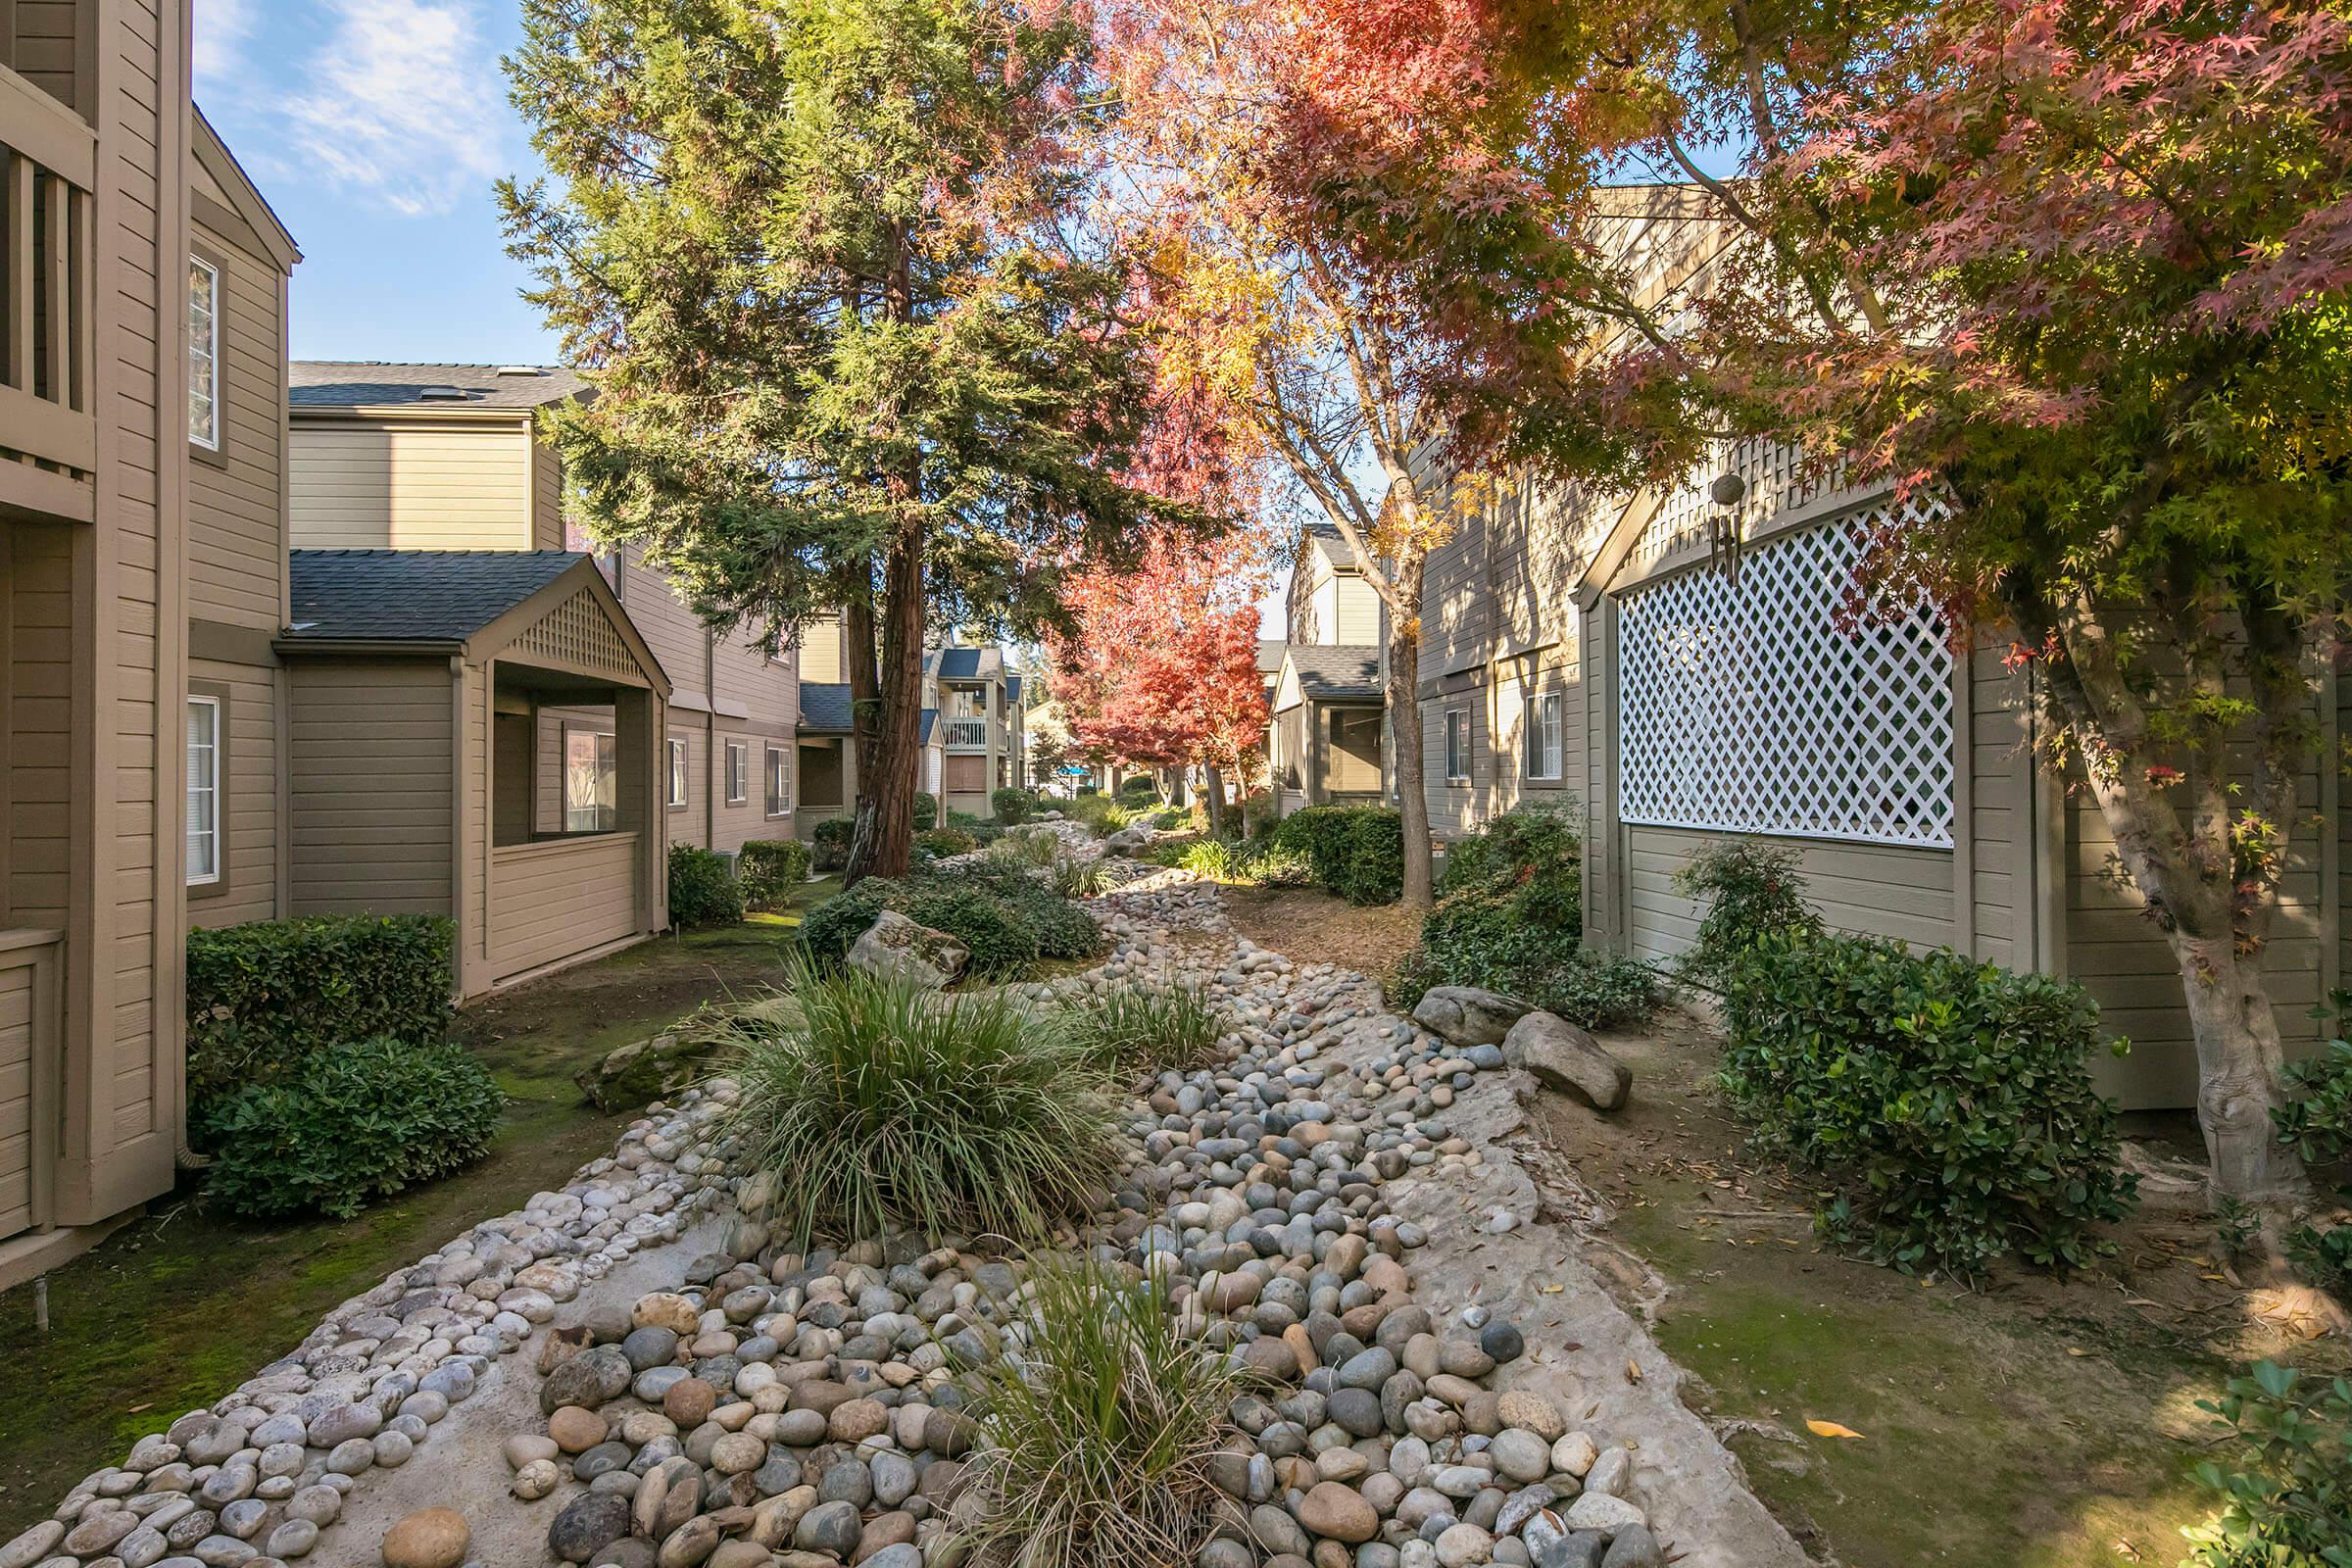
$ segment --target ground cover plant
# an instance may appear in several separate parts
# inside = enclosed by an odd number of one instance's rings
[[[1117,1165],[1115,1103],[1108,1079],[1051,1019],[1032,1015],[1000,991],[942,997],[902,978],[808,968],[788,985],[793,1005],[741,1029],[734,1069],[742,1094],[730,1119],[755,1167],[776,1176],[775,1223],[795,1240],[865,1238],[896,1230],[1032,1237],[1061,1219],[1083,1214],[1092,1196]]]
[[[2200,1482],[2225,1499],[2214,1518],[2184,1533],[2192,1548],[2181,1568],[2345,1568],[2352,1563],[2352,1380],[2317,1378],[2264,1359],[2245,1377],[2232,1379],[2221,1399],[2197,1401],[2221,1430],[2228,1451],[2195,1467]]]
[[[1101,927],[1049,877],[990,855],[944,871],[919,870],[900,879],[870,878],[813,907],[800,928],[806,952],[820,965],[837,965],[884,909],[896,909],[922,924],[955,936],[972,952],[971,968],[976,974],[998,976],[1014,973],[1038,958],[1070,959],[1092,957],[1102,949]]]
[[[2086,1264],[2102,1250],[2098,1226],[2122,1218],[2134,1199],[2135,1179],[2119,1168],[2115,1105],[2095,1093],[2085,1062],[2098,1046],[2096,1005],[2079,985],[2036,974],[2018,974],[1942,950],[1920,955],[1890,941],[1784,931],[1760,937],[1739,956],[1724,994],[1723,1088],[1762,1148],[1828,1176],[1836,1194],[1818,1219],[1824,1232],[1904,1271],[1941,1271],[1972,1279],[2004,1254],[2062,1271]]]
[[[1163,1288],[1109,1266],[1082,1260],[1042,1263],[1032,1273],[1032,1310],[1015,1328],[1022,1340],[1008,1354],[967,1375],[963,1387],[988,1444],[972,1462],[977,1484],[974,1521],[964,1534],[976,1563],[998,1568],[1122,1568],[1192,1561],[1210,1528],[1216,1494],[1207,1469],[1238,1383],[1218,1355],[1177,1336]]]
[[[466,1165],[484,1153],[503,1110],[504,1096],[486,1070],[461,1047],[447,1043],[417,1044],[380,1037],[336,1045],[311,1054],[286,1081],[251,1087],[213,1102],[202,1112],[201,1143],[214,1151],[205,1189],[208,1200],[244,1218],[268,1219],[309,1211],[348,1219],[369,1201]]]
[[[2352,1155],[2352,1040],[2333,1038],[2319,1054],[2287,1064],[2284,1070],[2284,1096],[2272,1114],[2277,1134],[2306,1164],[2330,1164]],[[2340,1022],[2352,1001],[2352,993],[2338,991],[2332,995],[2330,1008]]]
[[[1065,1025],[1078,1048],[1100,1065],[1123,1072],[1178,1070],[1188,1072],[1213,1066],[1222,1058],[1217,1046],[1225,1027],[1214,1007],[1199,992],[1182,985],[1150,986],[1130,983],[1085,994],[1064,1005]]]

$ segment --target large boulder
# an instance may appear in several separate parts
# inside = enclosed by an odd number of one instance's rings
[[[967,947],[951,935],[922,925],[897,910],[884,910],[869,929],[853,944],[846,960],[853,967],[883,978],[907,977],[926,989],[942,989],[962,975],[970,956]]]
[[[1156,829],[1147,820],[1132,823],[1113,832],[1104,841],[1105,854],[1129,854],[1150,844],[1156,835]]]
[[[575,1081],[586,1099],[600,1110],[610,1112],[636,1108],[656,1100],[670,1098],[709,1075],[718,1043],[710,1037],[691,1038],[665,1033],[622,1047],[576,1072]]]
[[[1467,986],[1437,986],[1427,991],[1412,1012],[1415,1021],[1454,1045],[1465,1047],[1502,1043],[1514,1025],[1534,1010],[1532,1004],[1495,992]]]
[[[1550,1012],[1531,1011],[1512,1026],[1501,1045],[1508,1063],[1525,1069],[1544,1084],[1571,1092],[1603,1112],[1618,1109],[1630,1095],[1632,1070],[1601,1047],[1588,1031]]]

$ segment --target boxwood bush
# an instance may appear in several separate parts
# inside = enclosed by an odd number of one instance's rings
[[[1014,826],[1026,821],[1039,808],[1039,797],[1035,791],[1017,786],[1008,786],[996,790],[990,798],[998,822],[1004,826]]]
[[[322,916],[192,930],[186,946],[187,1084],[192,1105],[251,1085],[275,1083],[291,1075],[314,1053],[333,1042],[379,1036],[419,1045],[444,1036],[452,1013],[454,925],[447,919],[417,915],[395,916]]]
[[[672,923],[683,929],[742,921],[745,911],[745,896],[725,856],[713,851],[681,844],[671,846],[668,858],[668,907]]]
[[[752,910],[772,911],[785,906],[800,886],[808,880],[812,860],[811,846],[797,840],[755,840],[744,843],[737,852],[736,872],[745,906]]]
[[[816,824],[811,833],[810,843],[813,868],[818,871],[838,871],[845,864],[854,835],[855,823],[851,816],[827,818]]]
[[[1365,906],[1392,903],[1401,896],[1403,860],[1401,822],[1396,810],[1375,807],[1310,807],[1283,818],[1273,838],[1278,847],[1304,855],[1316,884],[1354,905]]]
[[[1916,955],[1897,942],[1784,931],[1757,938],[1733,965],[1723,1004],[1728,1033],[1721,1082],[1762,1145],[1829,1177],[1835,1192],[1821,1227],[1906,1272],[1935,1268],[1971,1279],[2007,1253],[2058,1270],[2083,1265],[2104,1249],[2094,1228],[2123,1217],[2134,1199],[2135,1179],[2117,1168],[2116,1108],[2092,1088],[2085,1061],[2096,1043],[2097,1006],[2078,985],[2035,974],[2018,974],[1942,950]]]
[[[251,1086],[211,1104],[202,1113],[202,1141],[213,1152],[206,1188],[208,1199],[239,1216],[266,1219],[309,1211],[348,1219],[369,1200],[462,1167],[485,1153],[505,1100],[489,1074],[463,1049],[447,1043],[420,1045],[380,1037],[331,1046],[305,1058],[298,1072],[282,1083]]]

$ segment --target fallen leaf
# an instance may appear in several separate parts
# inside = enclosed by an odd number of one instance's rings
[[[1626,1365],[1626,1370],[1629,1382],[1638,1385],[1642,1383],[1642,1377],[1640,1367],[1635,1361],[1629,1359]]]
[[[2077,1347],[2070,1346],[2066,1348],[2066,1352],[2069,1356],[2079,1358],[2087,1357],[2091,1352]]]
[[[1818,1437],[1850,1440],[1860,1440],[1863,1435],[1839,1423],[1808,1417],[1805,1424],[1808,1430]]]

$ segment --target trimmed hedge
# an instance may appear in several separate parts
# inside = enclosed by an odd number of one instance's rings
[[[751,910],[771,911],[787,904],[795,890],[808,879],[812,858],[811,846],[797,840],[755,840],[745,842],[737,851],[736,873],[745,906]]]
[[[1025,822],[1039,808],[1040,800],[1036,791],[1016,786],[1008,786],[996,790],[990,798],[999,824],[1009,827]]]
[[[2117,1168],[2116,1106],[2095,1092],[2084,1062],[2097,1044],[2097,1006],[2080,986],[2041,975],[2015,973],[1942,950],[1919,955],[1893,941],[1782,931],[1757,938],[1733,964],[1723,1000],[1729,1033],[1720,1080],[1761,1144],[1830,1177],[1837,1195],[1819,1224],[1832,1237],[1862,1243],[1877,1259],[1903,1270],[1939,1269],[1971,1279],[2007,1252],[2057,1270],[2081,1266],[2105,1250],[2093,1227],[2123,1218],[2134,1199],[2135,1179]]]
[[[503,1111],[504,1096],[486,1070],[461,1048],[450,1044],[417,1045],[380,1037],[332,1046],[309,1056],[287,1082],[249,1087],[209,1107],[202,1117],[203,1142],[215,1151],[206,1183],[207,1199],[243,1217],[264,1219],[310,1211],[348,1219],[368,1201],[466,1165],[484,1154]]]
[[[379,1036],[419,1045],[442,1039],[452,1015],[454,923],[443,917],[318,916],[190,931],[186,946],[187,1087],[193,1105],[246,1087],[278,1082],[295,1072],[308,1057],[333,1042]]]
[[[839,871],[845,864],[854,836],[856,822],[849,815],[825,819],[817,823],[811,833],[812,866],[817,871]]]
[[[1283,818],[1273,835],[1277,846],[1304,855],[1316,884],[1354,905],[1365,906],[1394,903],[1401,896],[1403,861],[1401,822],[1398,811],[1386,808],[1360,807],[1309,807]]]
[[[939,804],[935,796],[927,792],[918,792],[912,796],[912,827],[916,832],[926,831],[938,825],[939,817]]]
[[[742,921],[745,911],[745,896],[725,857],[717,852],[689,845],[673,845],[668,858],[668,905],[671,923],[683,929]]]
[[[949,826],[929,830],[918,835],[917,843],[933,857],[943,858],[972,853],[980,846],[974,834],[960,827]]]

